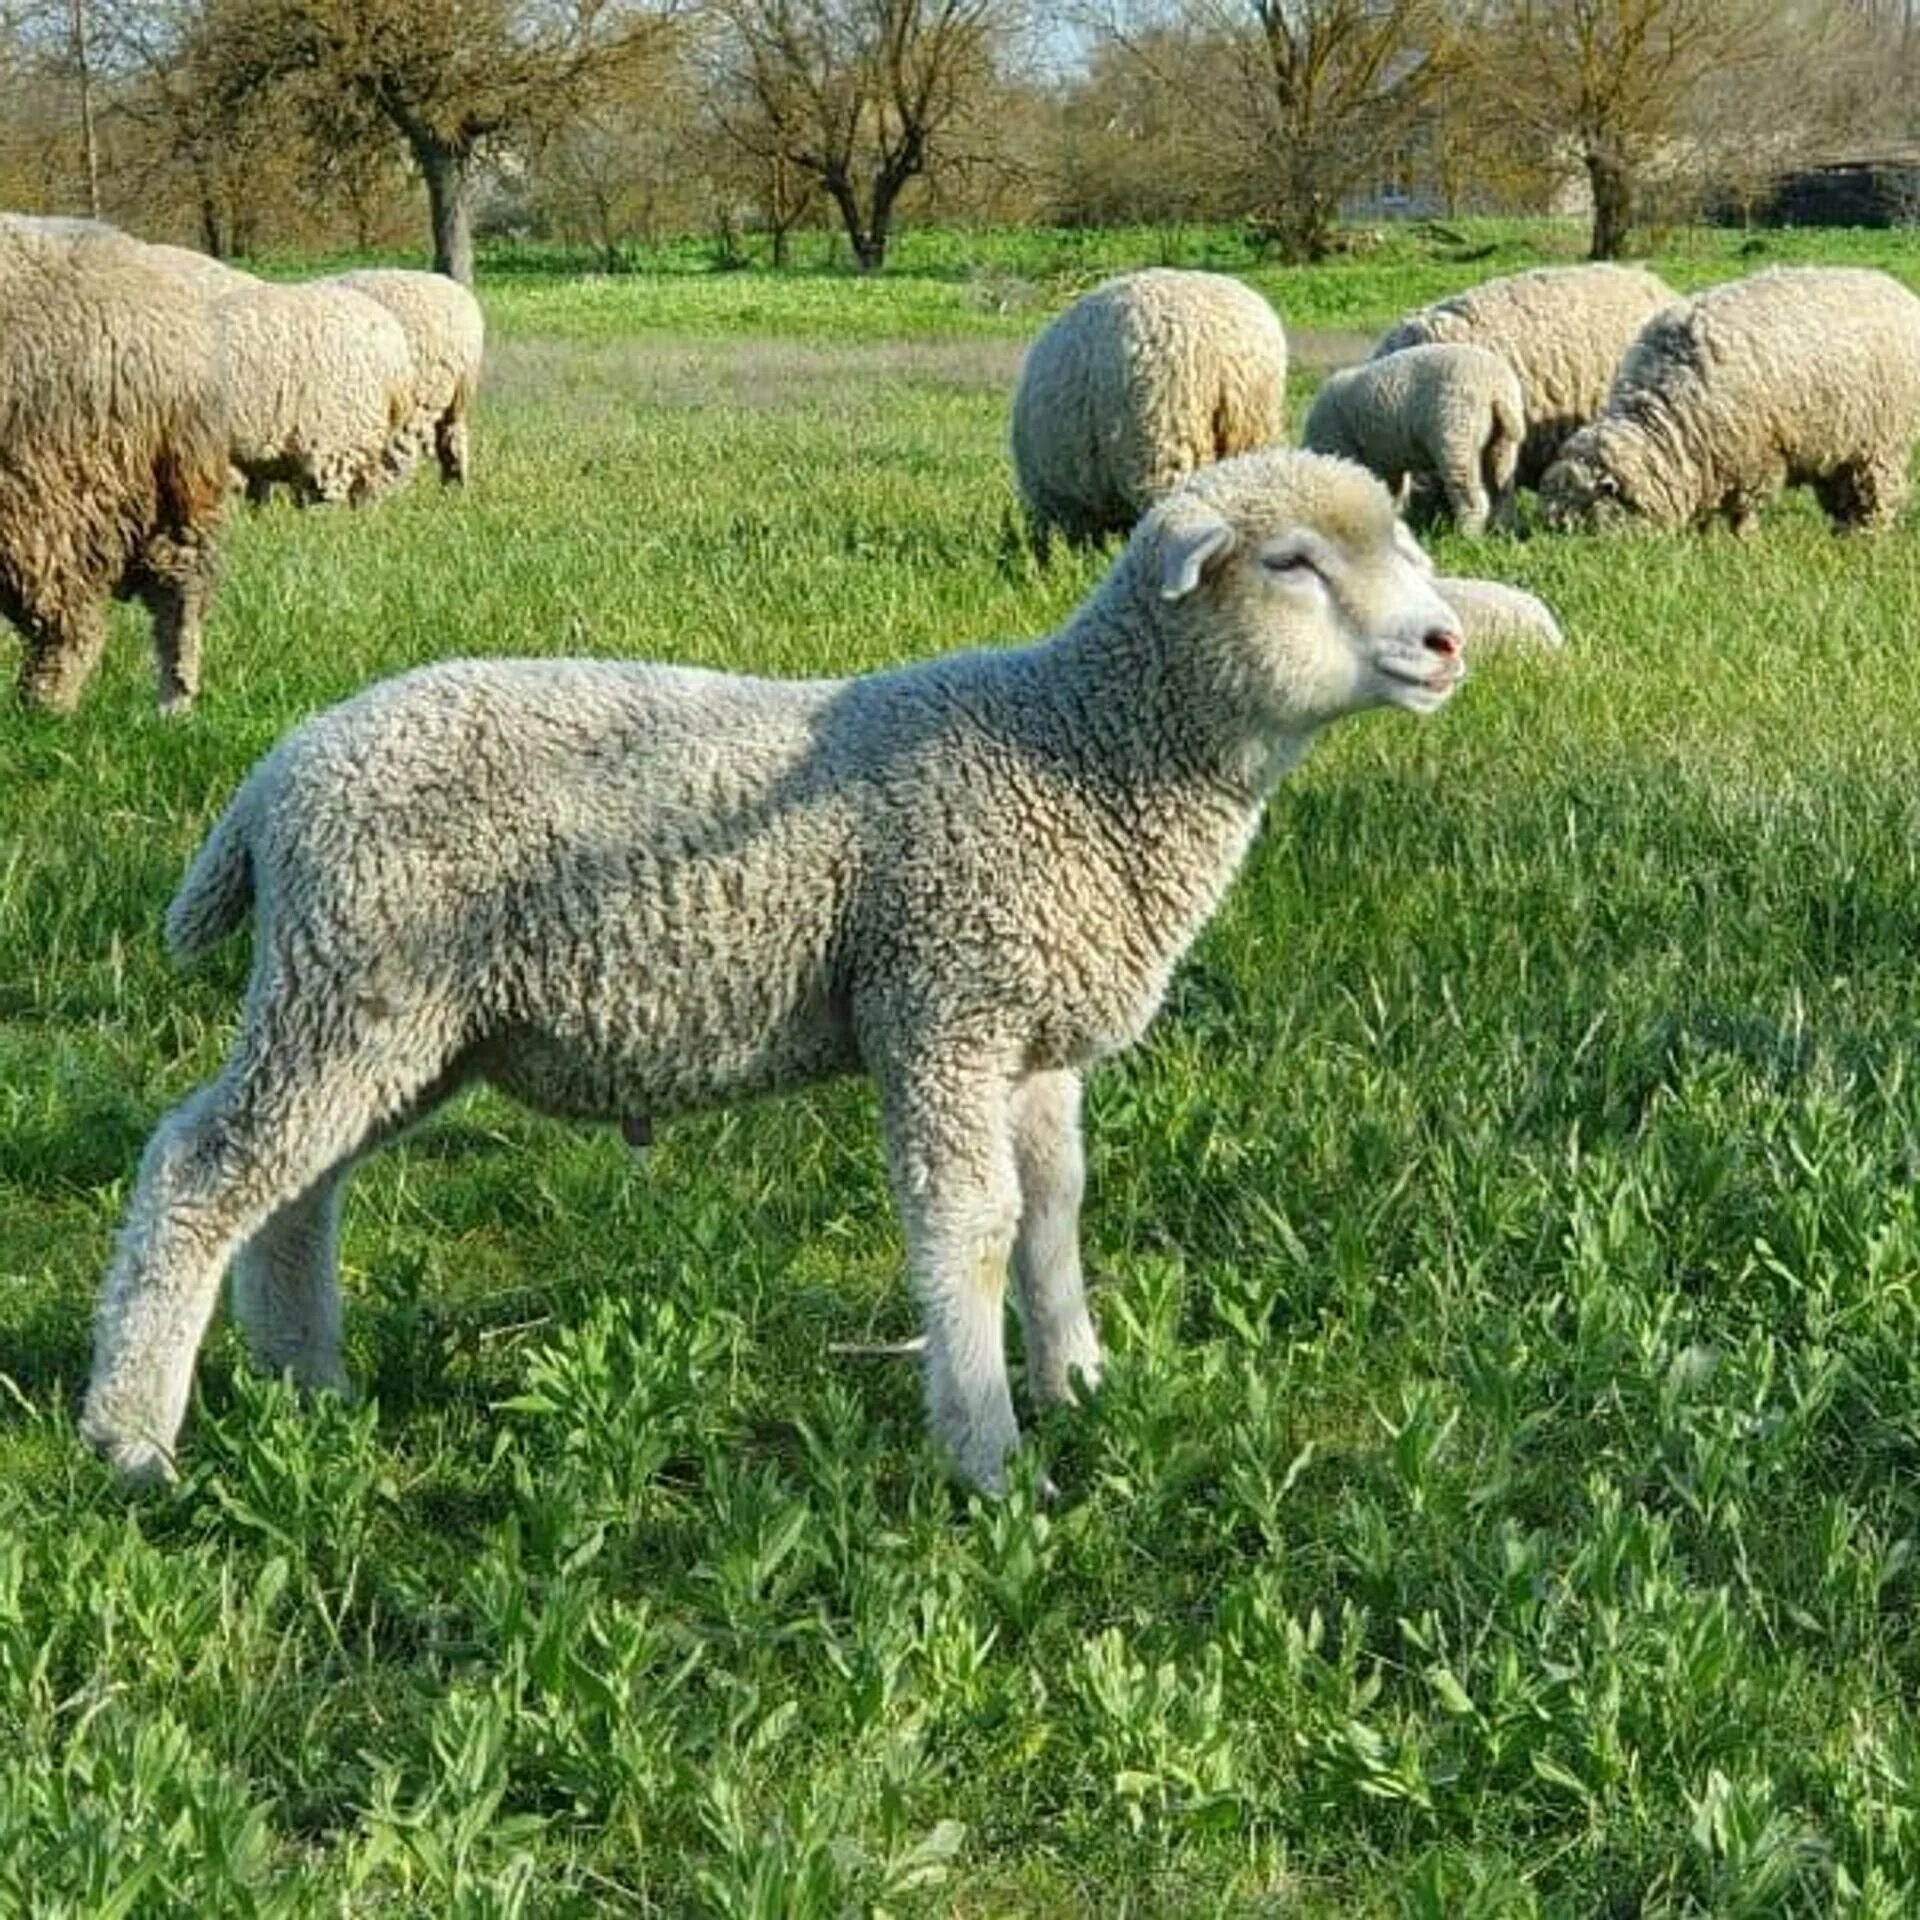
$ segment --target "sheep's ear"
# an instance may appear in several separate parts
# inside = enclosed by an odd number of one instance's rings
[[[1159,541],[1161,597],[1169,601],[1181,599],[1196,589],[1208,564],[1231,549],[1236,536],[1232,525],[1214,509],[1196,505],[1163,524]]]

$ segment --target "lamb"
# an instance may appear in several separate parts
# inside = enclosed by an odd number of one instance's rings
[[[1044,559],[1054,528],[1078,544],[1128,531],[1147,508],[1189,473],[1214,461],[1277,443],[1285,432],[1287,345],[1280,319],[1261,297],[1234,277],[1150,268],[1111,279],[1073,304],[1044,331],[1028,353],[1015,394],[1011,427],[1012,458],[1034,545]]]
[[[925,1385],[932,1426],[969,1482],[997,1490],[1018,1437],[1003,1352],[1002,1299],[1010,1257],[1034,1394],[1062,1402],[1101,1373],[1078,1257],[1081,1074],[1138,1038],[1247,852],[1270,789],[1328,723],[1369,706],[1437,710],[1465,671],[1458,622],[1413,557],[1384,487],[1351,464],[1282,450],[1210,467],[1150,511],[1095,593],[1055,636],[1021,649],[963,653],[847,681],[779,682],[654,664],[586,661],[448,661],[376,685],[297,729],[253,769],[191,866],[166,920],[174,953],[195,955],[254,915],[254,969],[238,1041],[223,1071],[164,1118],[148,1146],[100,1307],[83,1430],[124,1474],[165,1477],[223,1266],[235,1255],[233,1306],[255,1356],[312,1389],[342,1384],[333,1240],[351,1162],[476,1079],[552,1113],[632,1122],[864,1069],[877,1084],[886,1155],[926,1334]]]
[[[412,362],[412,413],[393,456],[395,465],[409,466],[432,445],[445,484],[463,484],[471,470],[467,420],[480,377],[484,348],[484,322],[479,304],[466,287],[442,274],[396,269],[366,269],[341,275],[334,281],[379,302],[390,311],[405,332]]]
[[[1483,533],[1491,519],[1509,517],[1518,456],[1527,426],[1518,378],[1505,358],[1487,349],[1463,344],[1442,343],[1412,347],[1329,375],[1316,395],[1302,431],[1302,443],[1311,449],[1354,459],[1378,474],[1405,500],[1409,483],[1415,475],[1436,477],[1457,527],[1467,534]]]
[[[107,227],[13,219],[0,221],[0,293],[8,318],[0,344],[0,611],[26,638],[18,693],[25,704],[56,712],[74,708],[104,649],[108,598],[139,598],[151,612],[160,706],[169,713],[190,707],[198,684],[200,631],[227,494],[225,391],[216,336],[202,303],[146,258],[138,245]]]
[[[1750,530],[1763,506],[1790,484],[1809,484],[1837,528],[1873,528],[1892,522],[1908,497],[1908,457],[1920,430],[1920,299],[1886,273],[1864,269],[1778,268],[1716,288],[1649,323],[1629,351],[1601,417],[1569,441],[1542,483],[1542,512],[1550,526],[1685,528],[1723,516],[1738,533]]]
[[[1455,342],[1485,347],[1506,357],[1519,379],[1529,429],[1516,471],[1518,484],[1534,488],[1566,438],[1600,413],[1621,358],[1645,322],[1680,297],[1657,276],[1644,269],[1601,263],[1561,268],[1541,268],[1494,279],[1408,315],[1377,342],[1371,357],[1378,359],[1424,343]]]
[[[386,307],[349,288],[320,283],[298,285],[252,282],[221,295],[211,303],[230,383],[231,463],[246,479],[249,499],[263,500],[276,482],[288,484],[302,503],[358,503],[374,496],[392,478],[385,456],[413,410],[413,369],[405,332]]]

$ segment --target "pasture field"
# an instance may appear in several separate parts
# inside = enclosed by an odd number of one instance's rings
[[[173,1493],[123,1496],[75,1438],[92,1300],[141,1144],[157,1116],[220,1060],[245,966],[241,942],[176,977],[156,930],[185,858],[252,758],[300,716],[404,665],[463,652],[643,656],[821,674],[1048,630],[1098,577],[1097,557],[1035,571],[1012,540],[1003,419],[1020,341],[1071,282],[1123,261],[935,260],[873,285],[829,276],[503,273],[489,291],[497,341],[465,497],[430,482],[358,516],[268,511],[235,526],[193,720],[153,714],[142,624],[122,611],[103,677],[72,721],[0,713],[0,1914],[44,1916],[1150,1916],[1911,1915],[1920,1902],[1920,511],[1884,539],[1838,542],[1796,501],[1752,539],[1436,541],[1442,562],[1542,592],[1572,636],[1565,658],[1487,658],[1444,713],[1350,721],[1280,790],[1249,866],[1143,1048],[1091,1081],[1086,1247],[1112,1370],[1094,1406],[1042,1422],[1015,1494],[994,1506],[956,1492],[929,1449],[910,1364],[836,1350],[912,1331],[866,1089],[849,1084],[665,1126],[648,1154],[475,1095],[363,1169],[347,1209],[348,1353],[364,1398],[305,1409],[213,1334]],[[1524,262],[1534,238],[1499,231],[1472,261],[1404,244],[1298,275],[1257,268],[1315,365],[1410,302]],[[1920,243],[1797,235],[1759,257],[1883,260],[1920,286]],[[1717,238],[1659,261],[1693,284],[1759,263]]]

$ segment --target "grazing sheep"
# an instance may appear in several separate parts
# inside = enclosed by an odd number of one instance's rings
[[[1602,263],[1562,268],[1542,268],[1493,279],[1408,315],[1377,342],[1371,357],[1378,359],[1417,345],[1445,342],[1479,345],[1506,357],[1519,379],[1529,429],[1516,472],[1519,484],[1535,488],[1564,439],[1599,414],[1622,356],[1645,322],[1680,297],[1657,276],[1643,269]]]
[[[443,274],[398,269],[366,269],[343,274],[334,281],[377,301],[391,312],[406,334],[413,366],[412,413],[394,458],[404,470],[432,446],[445,484],[462,484],[469,475],[470,457],[467,419],[480,378],[484,348],[484,322],[479,304],[468,289]]]
[[[1328,375],[1316,395],[1302,431],[1302,443],[1313,450],[1354,459],[1382,477],[1404,502],[1408,484],[1415,475],[1436,477],[1458,529],[1473,535],[1484,531],[1492,519],[1510,515],[1517,460],[1527,426],[1518,378],[1504,357],[1484,348],[1449,343],[1414,347]]]
[[[315,1388],[341,1383],[334,1224],[351,1162],[476,1079],[553,1113],[631,1122],[863,1069],[877,1082],[889,1166],[924,1324],[930,1421],[968,1480],[997,1489],[1018,1438],[1003,1355],[1002,1296],[1011,1256],[1034,1393],[1061,1401],[1101,1368],[1078,1256],[1080,1074],[1138,1038],[1248,850],[1270,789],[1326,723],[1372,705],[1436,710],[1462,677],[1461,639],[1377,480],[1347,463],[1280,451],[1208,468],[1150,512],[1098,590],[1059,633],[1026,649],[964,653],[849,681],[779,682],[626,661],[455,661],[405,674],[307,722],[254,768],[194,862],[167,916],[173,951],[195,954],[254,916],[254,974],[228,1066],[163,1120],[148,1147],[99,1312],[84,1431],[126,1474],[165,1474],[224,1265],[235,1260],[234,1308],[258,1359]]]
[[[204,299],[217,300],[224,295],[261,284],[256,277],[211,256],[192,249],[160,243],[142,242],[142,246],[155,263],[169,269]]]
[[[1569,441],[1541,484],[1543,514],[1550,526],[1685,528],[1723,516],[1738,533],[1752,528],[1762,507],[1790,484],[1810,485],[1836,526],[1870,528],[1891,522],[1907,499],[1909,454],[1920,431],[1920,299],[1886,273],[1862,269],[1779,268],[1715,288],[1649,323],[1627,354],[1603,414]]]
[[[1151,268],[1112,279],[1074,303],[1041,334],[1026,357],[1015,395],[1011,429],[1012,457],[1034,544],[1044,558],[1053,528],[1072,541],[1087,542],[1129,530],[1149,506],[1197,468],[1280,441],[1285,429],[1287,347],[1282,325],[1270,306],[1244,283],[1225,275]]]
[[[274,483],[288,483],[301,503],[362,502],[378,492],[392,476],[385,455],[412,411],[412,364],[405,333],[387,308],[351,288],[323,283],[296,285],[250,282],[220,296],[211,305],[229,378],[232,465],[246,478],[249,499],[264,500]]]
[[[202,303],[122,235],[80,223],[0,220],[0,295],[8,321],[0,337],[0,610],[27,642],[18,689],[25,704],[61,712],[74,708],[104,649],[108,598],[139,598],[151,612],[160,705],[169,712],[190,706],[198,681],[200,625],[227,495],[225,396],[217,339]]]

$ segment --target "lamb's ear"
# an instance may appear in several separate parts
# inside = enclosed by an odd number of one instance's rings
[[[1162,598],[1169,601],[1179,600],[1194,591],[1208,565],[1231,549],[1236,537],[1234,527],[1217,510],[1197,502],[1183,502],[1177,509],[1164,512],[1158,538]]]
[[[1434,572],[1434,563],[1411,530],[1404,521],[1396,519],[1393,530],[1394,544],[1403,556],[1423,572],[1431,576]]]

